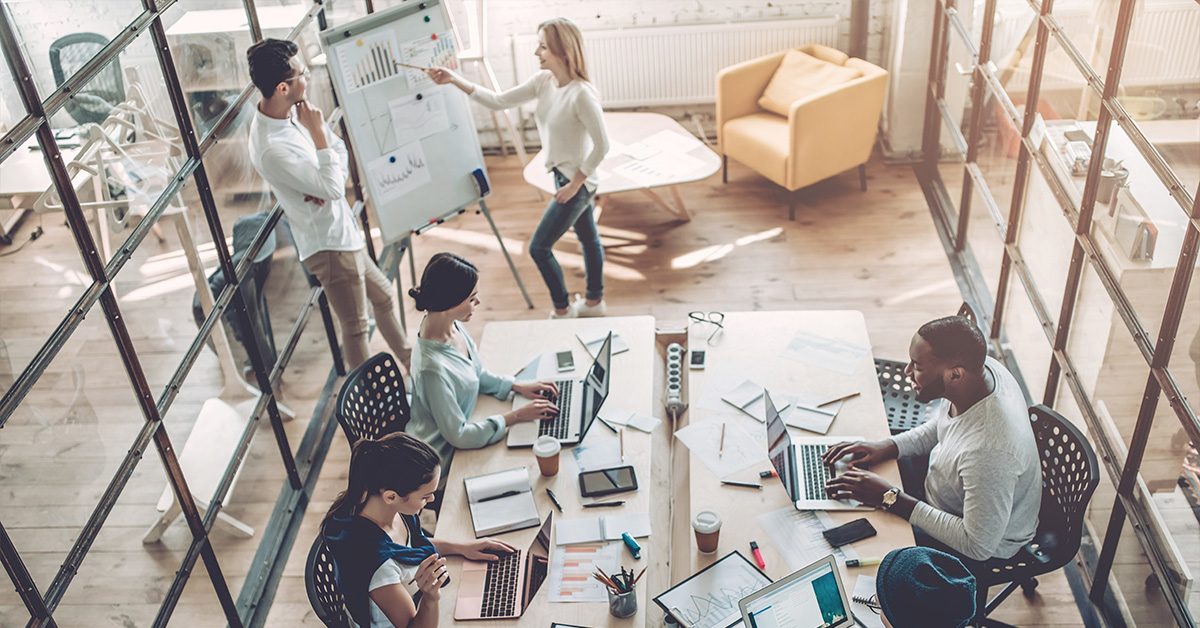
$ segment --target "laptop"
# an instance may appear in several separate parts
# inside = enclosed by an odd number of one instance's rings
[[[762,589],[739,600],[739,609],[746,628],[850,628],[859,627],[851,611],[850,599],[842,582],[833,556],[829,555]]]
[[[611,377],[612,333],[610,332],[602,345],[584,379],[555,381],[559,394],[556,404],[560,413],[554,417],[516,424],[508,429],[507,447],[531,447],[540,435],[549,435],[557,439],[562,445],[571,446],[581,443],[597,416],[608,394]],[[512,403],[515,410],[527,405],[533,401],[518,394]]]
[[[478,562],[468,561],[464,562],[454,616],[455,620],[519,618],[529,606],[534,596],[548,575],[550,552],[550,539],[553,516],[551,511],[527,550],[520,550],[501,556],[500,560],[493,562]]]
[[[829,498],[825,488],[827,480],[846,471],[849,466],[840,460],[832,468],[824,463],[821,458],[830,446],[845,441],[862,440],[855,436],[818,436],[797,438],[794,443],[768,392],[764,390],[764,397],[766,408],[768,455],[797,510],[873,510],[873,508],[855,500],[838,500]]]

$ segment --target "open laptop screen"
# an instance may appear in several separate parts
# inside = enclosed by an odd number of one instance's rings
[[[766,409],[767,429],[768,455],[790,499],[794,502],[798,500],[798,484],[797,471],[794,467],[794,456],[791,448],[792,442],[785,423],[779,414],[768,392],[764,390],[764,397]]]
[[[612,333],[610,332],[597,354],[596,358],[585,378],[587,396],[582,407],[583,412],[580,439],[586,435],[599,412],[608,394],[611,376],[610,366],[611,360]]]
[[[795,579],[786,579],[764,591],[752,600],[746,601],[744,614],[749,620],[749,628],[832,628],[853,626],[854,622],[846,608],[839,581],[832,561],[826,560],[800,572]]]
[[[526,562],[525,580],[523,588],[522,615],[527,608],[548,574],[550,543],[550,536],[552,527],[553,513],[551,512],[541,527],[535,539],[531,544],[526,555]]]

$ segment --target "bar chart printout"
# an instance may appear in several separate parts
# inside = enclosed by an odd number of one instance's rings
[[[379,32],[367,34],[339,46],[339,59],[342,71],[351,93],[375,84],[404,75],[401,68],[395,64],[399,61],[399,49],[394,32],[386,29]]]
[[[607,595],[603,585],[590,576],[598,568],[609,574],[619,572],[622,547],[622,542],[610,542],[567,545],[556,547],[551,560],[549,602],[600,602],[607,601]]]

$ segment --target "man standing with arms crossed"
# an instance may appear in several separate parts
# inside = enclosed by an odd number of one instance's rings
[[[368,301],[374,311],[377,327],[397,360],[408,370],[412,350],[393,310],[394,294],[391,283],[365,252],[365,240],[345,197],[345,185],[348,175],[348,156],[344,142],[324,123],[323,112],[305,100],[310,74],[299,57],[297,44],[285,40],[265,39],[246,50],[251,80],[263,95],[251,122],[249,146],[251,162],[258,173],[267,181],[289,219],[299,256],[306,269],[318,279],[340,324],[347,368],[352,369],[367,359]]]

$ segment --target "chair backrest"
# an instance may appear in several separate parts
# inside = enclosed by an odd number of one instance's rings
[[[126,99],[124,81],[118,57],[114,57],[112,61],[76,92],[74,97],[67,102],[66,109],[73,119],[80,124],[94,123],[98,124],[104,121],[113,107]],[[86,32],[66,35],[53,42],[49,49],[50,62],[56,85],[60,86],[88,62],[109,43],[109,38],[99,34]]]
[[[338,583],[336,565],[322,536],[318,534],[311,547],[305,566],[305,582],[309,600],[318,618],[329,628],[350,628],[345,605],[345,599]]]
[[[393,356],[385,352],[371,357],[349,374],[339,394],[337,406],[337,418],[351,445],[363,438],[375,439],[390,433],[403,431],[410,417],[410,409],[406,396],[405,386],[401,372]]]
[[[1098,484],[1100,471],[1096,454],[1082,432],[1074,425],[1050,408],[1040,404],[1030,406],[1029,416],[1041,459],[1043,486],[1040,529],[1052,528],[1062,533],[1058,540],[1072,556],[1079,547],[1087,504]]]

